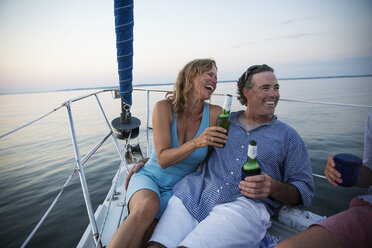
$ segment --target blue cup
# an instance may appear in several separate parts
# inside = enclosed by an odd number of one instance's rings
[[[350,154],[342,153],[344,154],[339,154],[334,157],[334,161],[336,165],[336,170],[340,172],[342,176],[341,177],[343,181],[340,185],[346,187],[351,187],[355,185],[356,184],[360,169],[362,164],[362,160],[358,157],[354,155]]]

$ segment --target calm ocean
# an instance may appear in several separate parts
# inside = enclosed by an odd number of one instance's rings
[[[0,247],[19,247],[30,233],[59,192],[75,166],[75,161],[68,122],[67,111],[63,108],[34,124],[8,136],[0,139]],[[372,77],[318,79],[300,80],[279,80],[282,101],[278,105],[276,113],[279,119],[294,127],[303,138],[311,158],[313,172],[323,175],[324,167],[328,156],[346,152],[363,157],[363,138],[366,119],[372,108],[346,107],[288,102],[283,99],[289,99],[367,105],[372,106]],[[72,180],[48,218],[31,241],[28,247],[75,247],[87,226],[88,219],[78,176],[74,175]],[[93,91],[64,91],[43,93],[0,95],[0,135],[32,120],[54,109],[69,99]],[[101,203],[106,195],[120,160],[112,141],[108,141],[86,164],[85,171],[92,202],[95,208]],[[85,155],[108,131],[106,124],[93,97],[72,104],[72,108],[79,147],[80,155]],[[332,187],[323,179],[315,178],[316,193],[311,210],[318,214],[328,216],[345,209],[353,196],[366,193],[366,189]],[[133,99],[132,115],[142,120],[139,143],[146,154],[145,138],[145,92],[134,92]],[[119,100],[112,100],[111,93],[103,93],[98,96],[106,112],[109,121],[119,116],[120,106]],[[219,83],[217,93],[236,93],[236,86],[232,83]],[[154,93],[150,100],[152,104],[163,97],[165,93]],[[214,96],[212,102],[222,104],[223,96]],[[232,106],[233,110],[243,109],[236,100]],[[154,88],[170,89],[172,86],[159,86]],[[125,143],[118,141],[122,148]]]

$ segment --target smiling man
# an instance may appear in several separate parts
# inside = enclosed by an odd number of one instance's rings
[[[173,189],[174,196],[170,199],[168,205],[153,234],[149,247],[259,247],[260,243],[271,224],[270,218],[282,204],[310,207],[314,191],[314,187],[310,162],[304,143],[298,133],[288,125],[278,120],[274,113],[280,97],[278,83],[272,68],[266,65],[256,65],[248,68],[238,80],[238,99],[247,109],[231,113],[231,123],[225,148],[215,148],[205,163],[202,171],[191,174],[182,179]],[[247,157],[248,143],[254,139],[257,143],[257,161],[263,173],[259,175],[247,177],[241,182],[241,169]]]

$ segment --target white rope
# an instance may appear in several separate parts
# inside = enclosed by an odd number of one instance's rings
[[[312,175],[319,178],[326,179],[326,176],[321,175],[313,173]]]

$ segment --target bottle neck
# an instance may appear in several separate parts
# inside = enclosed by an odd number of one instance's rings
[[[230,110],[223,109],[221,114],[224,115],[229,115],[230,114]]]
[[[226,110],[226,113],[230,113],[232,100],[232,96],[227,94],[225,97],[223,108],[223,112],[222,112],[223,114]]]
[[[257,146],[252,146],[254,145],[249,144],[247,154],[248,157],[252,159],[256,159],[257,155]]]

